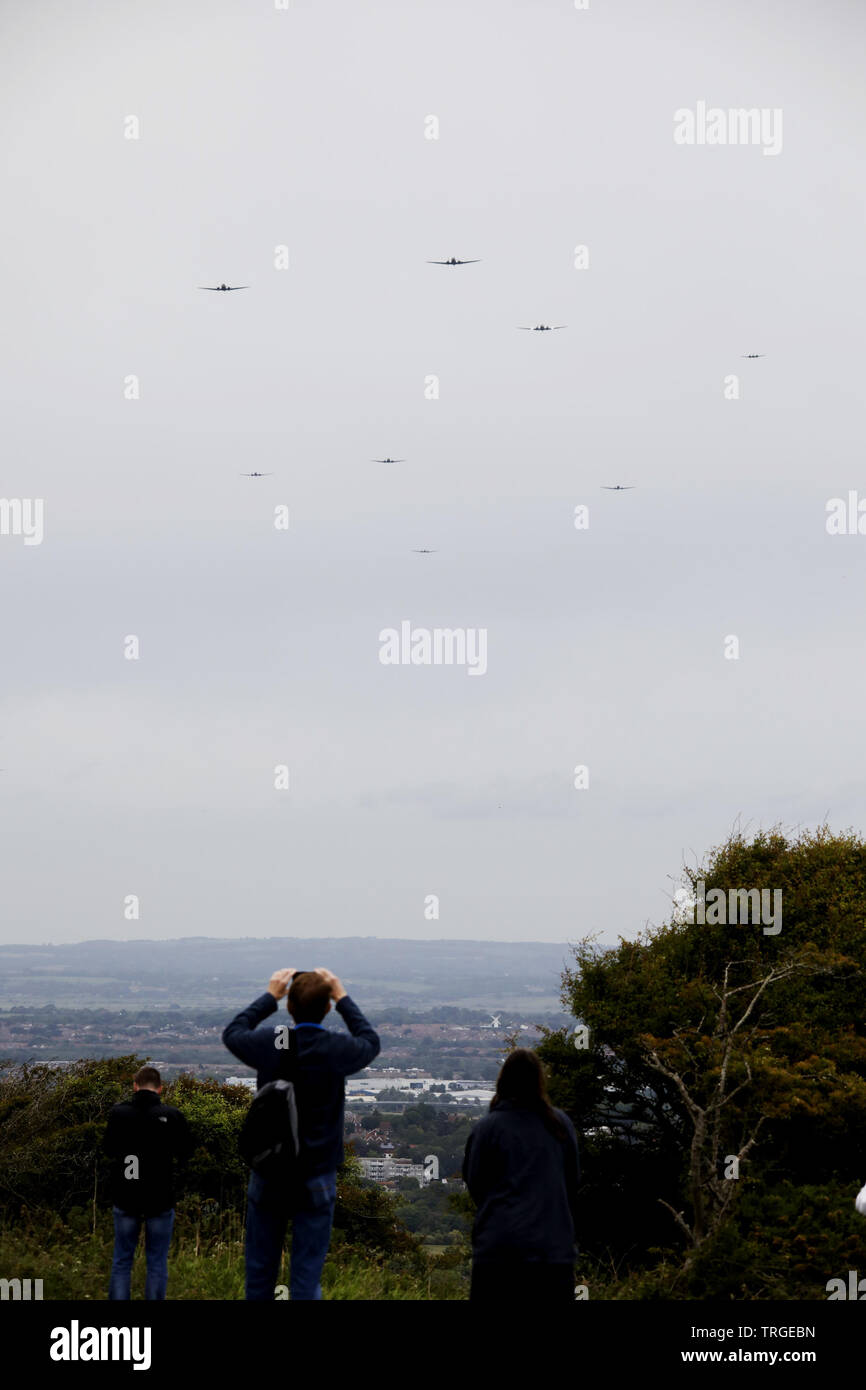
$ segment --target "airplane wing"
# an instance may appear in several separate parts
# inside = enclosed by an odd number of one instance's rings
[[[555,325],[551,327],[553,331],[567,327],[567,325]]]

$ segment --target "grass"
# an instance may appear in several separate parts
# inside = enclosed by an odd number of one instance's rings
[[[0,1226],[0,1278],[43,1279],[43,1300],[106,1301],[112,1256],[113,1236],[110,1214],[98,1213],[96,1230],[84,1229],[84,1220],[64,1222],[55,1216],[41,1223],[34,1215],[27,1224]],[[322,1280],[324,1299],[350,1301],[416,1301],[465,1299],[468,1295],[468,1268],[440,1267],[436,1258],[424,1270],[392,1256],[377,1257],[356,1247],[337,1245],[328,1254]],[[191,1223],[178,1221],[168,1261],[168,1299],[197,1301],[242,1300],[244,1295],[243,1233],[239,1215],[230,1212],[223,1220],[221,1230],[205,1238]],[[141,1300],[144,1295],[145,1263],[142,1240],[139,1245],[132,1273],[132,1298]],[[278,1282],[288,1286],[288,1259],[285,1255]]]

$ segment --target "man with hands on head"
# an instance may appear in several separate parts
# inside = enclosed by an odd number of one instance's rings
[[[271,977],[267,991],[236,1016],[223,1032],[223,1042],[233,1055],[257,1071],[257,1089],[278,1077],[287,1054],[276,1029],[258,1026],[278,1008],[278,1001],[287,996],[287,1009],[294,1021],[295,1064],[292,1076],[297,1106],[300,1150],[296,1178],[289,1191],[250,1172],[245,1253],[247,1300],[273,1301],[288,1221],[292,1221],[290,1293],[291,1299],[321,1299],[321,1274],[329,1244],[336,1194],[336,1171],[343,1159],[344,1078],[366,1067],[380,1052],[379,1038],[334,973],[321,968],[312,971],[278,970]],[[349,1030],[349,1035],[323,1028],[322,1020],[334,1006]]]

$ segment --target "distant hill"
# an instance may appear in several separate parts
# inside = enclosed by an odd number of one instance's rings
[[[390,939],[363,937],[312,939],[286,937],[233,939],[193,937],[161,941],[88,941],[65,945],[0,945],[0,1009],[51,1002],[67,1007],[181,1007],[238,1006],[265,990],[271,971],[283,967],[310,968],[323,965],[335,971],[364,1007],[410,1006],[418,1010],[442,1004],[517,1011],[558,1010],[561,971],[572,955],[566,944]]]

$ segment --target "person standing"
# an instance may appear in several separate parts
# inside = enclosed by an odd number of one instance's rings
[[[292,1075],[297,1111],[299,1150],[296,1174],[288,1186],[252,1171],[249,1180],[245,1249],[247,1301],[273,1301],[288,1222],[292,1222],[290,1293],[291,1300],[321,1300],[321,1275],[330,1240],[336,1194],[336,1171],[343,1159],[344,1078],[366,1067],[380,1052],[379,1038],[337,977],[328,970],[300,971],[285,969],[273,973],[266,992],[233,1019],[223,1031],[223,1042],[233,1055],[257,1070],[257,1089],[279,1077],[287,1054],[280,1033],[286,1030],[259,1027],[286,995],[288,1011],[294,1021],[294,1063]],[[333,1005],[348,1028],[350,1036],[326,1029],[322,1022]]]
[[[462,1175],[477,1208],[472,1235],[472,1262],[470,1300],[493,1302],[574,1302],[575,1208],[580,1172],[577,1138],[572,1122],[565,1113],[552,1107],[547,1096],[542,1063],[535,1052],[518,1048],[507,1057],[500,1071],[488,1115],[478,1122],[467,1137]]]
[[[112,1193],[115,1239],[109,1291],[109,1300],[130,1300],[131,1269],[143,1224],[145,1229],[146,1274],[145,1299],[164,1300],[167,1286],[167,1260],[174,1221],[174,1168],[186,1162],[192,1148],[188,1124],[179,1110],[161,1102],[162,1083],[159,1072],[153,1066],[143,1066],[133,1078],[133,1099],[114,1106],[109,1114],[103,1147],[112,1161]]]

